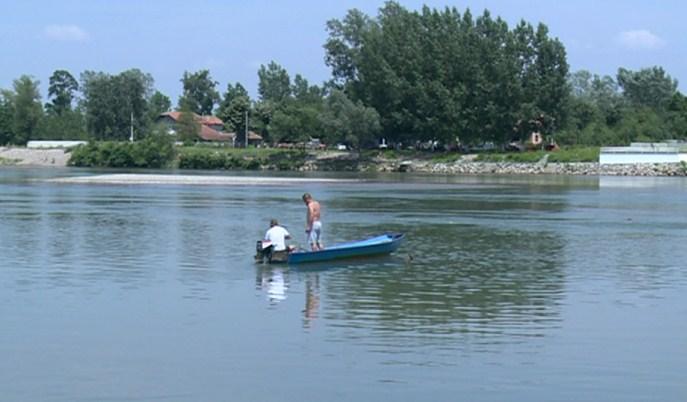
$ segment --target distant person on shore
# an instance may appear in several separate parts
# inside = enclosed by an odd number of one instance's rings
[[[302,198],[307,207],[306,228],[306,233],[309,245],[311,250],[315,251],[323,249],[323,246],[320,239],[321,239],[322,226],[321,221],[321,210],[320,203],[314,200],[312,196],[308,193],[304,193]]]
[[[267,230],[263,240],[270,241],[275,252],[284,251],[287,249],[286,244],[286,240],[291,238],[290,234],[284,227],[280,226],[277,219],[271,219],[270,224],[270,229]]]

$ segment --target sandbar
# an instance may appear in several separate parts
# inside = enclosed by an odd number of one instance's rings
[[[270,185],[314,184],[319,183],[326,184],[360,182],[360,180],[354,179],[305,178],[281,177],[230,176],[176,175],[150,174],[105,174],[100,175],[54,178],[48,180],[48,182],[74,184],[151,184],[190,185],[218,185],[216,186]]]

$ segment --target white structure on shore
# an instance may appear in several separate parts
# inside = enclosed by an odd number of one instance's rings
[[[687,143],[673,140],[660,143],[632,143],[627,147],[602,147],[600,151],[599,160],[599,164],[618,164],[657,163],[674,163],[687,162]]]
[[[59,141],[37,140],[32,141],[28,141],[27,148],[32,149],[40,149],[38,148],[47,149],[58,149],[69,148],[88,143],[85,141]]]

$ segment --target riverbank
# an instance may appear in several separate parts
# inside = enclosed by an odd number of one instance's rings
[[[504,175],[591,175],[610,176],[687,176],[687,167],[683,164],[600,164],[596,162],[561,163],[550,163],[470,162],[436,163],[408,160],[382,166],[381,171],[394,171],[427,173],[453,175],[483,175],[487,174]]]
[[[452,162],[443,162],[431,159],[410,156],[406,158],[395,158],[385,157],[382,153],[372,157],[364,157],[355,152],[339,152],[326,151],[306,153],[301,162],[294,159],[289,160],[289,164],[273,163],[262,165],[258,163],[248,164],[252,170],[333,171],[366,172],[410,172],[451,175],[485,175],[490,174],[505,175],[586,175],[625,176],[687,176],[687,165],[683,163],[679,164],[600,164],[596,162],[572,162],[568,163],[548,162],[547,156],[535,163],[509,162],[487,162],[477,161],[475,155],[463,155]],[[62,149],[36,149],[5,147],[0,147],[0,165],[14,165],[60,167],[67,166],[70,154]]]
[[[0,165],[14,165],[62,167],[66,166],[70,156],[64,149],[35,149],[12,147],[0,147]]]
[[[596,162],[548,162],[548,157],[544,156],[541,160],[532,163],[514,162],[485,162],[476,160],[478,155],[463,155],[451,162],[441,162],[430,159],[406,158],[388,158],[381,155],[370,158],[360,158],[356,154],[336,153],[330,153],[311,158],[305,163],[301,170],[310,171],[326,171],[331,170],[373,172],[411,172],[450,175],[590,175],[613,176],[687,176],[687,165],[683,164],[600,164]]]

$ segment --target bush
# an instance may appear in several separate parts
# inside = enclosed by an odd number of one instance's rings
[[[87,167],[139,168],[162,168],[167,166],[173,161],[175,154],[172,139],[167,136],[151,136],[141,141],[132,143],[126,142],[91,142],[73,149],[68,163],[70,166]]]
[[[210,147],[205,145],[184,147],[179,149],[178,164],[179,169],[207,169],[242,170],[277,169],[284,170],[294,170],[303,165],[306,155],[303,151],[251,148],[247,149],[225,148]]]

